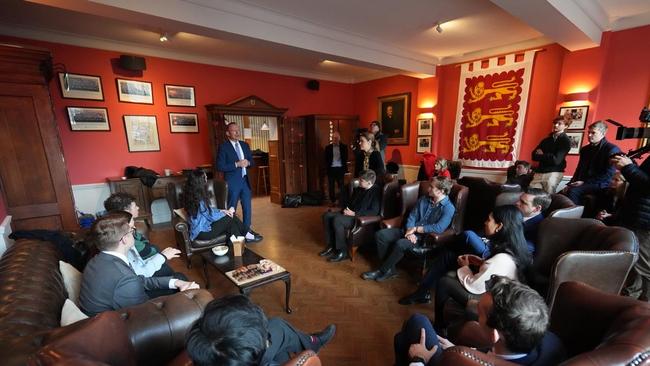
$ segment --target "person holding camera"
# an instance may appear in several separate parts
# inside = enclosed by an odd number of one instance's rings
[[[609,160],[612,164],[625,178],[629,183],[616,223],[633,231],[639,240],[639,258],[635,265],[634,270],[630,275],[635,279],[624,291],[627,295],[635,297],[646,302],[650,300],[650,158],[647,158],[639,167],[626,155],[616,155]]]

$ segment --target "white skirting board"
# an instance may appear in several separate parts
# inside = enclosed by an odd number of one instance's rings
[[[8,237],[12,232],[10,223],[11,223],[12,216],[6,216],[3,221],[0,225],[0,256],[13,244],[13,240]]]

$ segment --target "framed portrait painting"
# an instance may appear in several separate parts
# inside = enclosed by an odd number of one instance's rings
[[[107,108],[72,107],[66,107],[71,131],[110,131],[110,128]]]
[[[151,82],[122,79],[117,78],[116,80],[117,84],[118,98],[120,102],[136,103],[143,104],[153,104],[153,99],[152,84]]]
[[[165,84],[165,88],[166,104],[169,106],[185,106],[194,107],[196,106],[195,97],[194,87],[189,86],[169,85]]]
[[[418,137],[417,140],[417,148],[416,152],[418,153],[422,153],[431,152],[431,147],[432,139],[429,135],[425,137]]]
[[[99,76],[65,73],[58,73],[59,80],[59,84],[63,98],[70,99],[83,99],[104,101],[101,80]]]
[[[584,129],[588,113],[589,106],[573,106],[571,107],[562,107],[559,112],[559,116],[563,116],[567,114],[570,116],[571,124],[566,129],[573,130]]]
[[[378,120],[381,120],[382,131],[386,136],[388,145],[409,145],[410,99],[410,93],[399,94],[380,97],[378,99]]]
[[[170,133],[198,133],[198,114],[192,113],[179,113],[169,112],[170,128]]]
[[[419,119],[417,120],[418,124],[418,136],[430,136],[432,135],[433,119]]]
[[[579,155],[579,151],[581,147],[584,134],[581,130],[580,132],[566,132],[567,136],[569,137],[570,143],[570,149],[568,153],[570,155]]]
[[[124,124],[129,152],[160,151],[160,146],[158,134],[156,118],[155,116],[138,115],[124,115]]]

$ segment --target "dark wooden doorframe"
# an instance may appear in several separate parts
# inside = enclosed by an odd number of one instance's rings
[[[0,190],[7,208],[8,214],[12,216],[12,225],[13,230],[36,229],[72,230],[79,229],[74,207],[74,202],[57,126],[47,83],[51,75],[51,57],[48,51],[0,44]]]

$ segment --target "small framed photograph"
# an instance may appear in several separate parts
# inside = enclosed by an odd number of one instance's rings
[[[581,147],[584,134],[582,131],[580,132],[568,132],[566,133],[570,140],[570,147],[571,147],[568,153],[570,155],[578,155]]]
[[[116,81],[119,101],[123,102],[145,104],[153,104],[153,99],[152,84],[151,82],[122,79],[117,78]]]
[[[196,107],[195,94],[194,87],[189,86],[169,85],[165,84],[165,88],[166,102],[168,106],[183,106]]]
[[[421,135],[430,136],[432,135],[433,119],[419,119],[417,120],[418,124],[418,135],[421,136]]]
[[[192,113],[176,113],[170,112],[169,115],[170,125],[170,129],[171,133],[198,133],[198,114]]]
[[[572,107],[564,107],[560,108],[559,112],[559,116],[563,116],[568,114],[570,116],[571,124],[566,128],[570,130],[579,129],[581,130],[585,128],[586,121],[588,113],[589,106],[574,106]]]
[[[425,137],[418,137],[417,140],[417,153],[422,153],[431,152],[431,146],[432,138],[429,136]]]
[[[69,120],[70,127],[72,131],[110,131],[110,127],[107,108],[70,107],[66,107]]]
[[[160,151],[160,147],[157,127],[156,116],[136,115],[124,115],[124,123],[128,146],[129,152]]]
[[[65,73],[59,73],[59,84],[63,98],[71,99],[104,100],[102,88],[101,79],[99,76]]]

